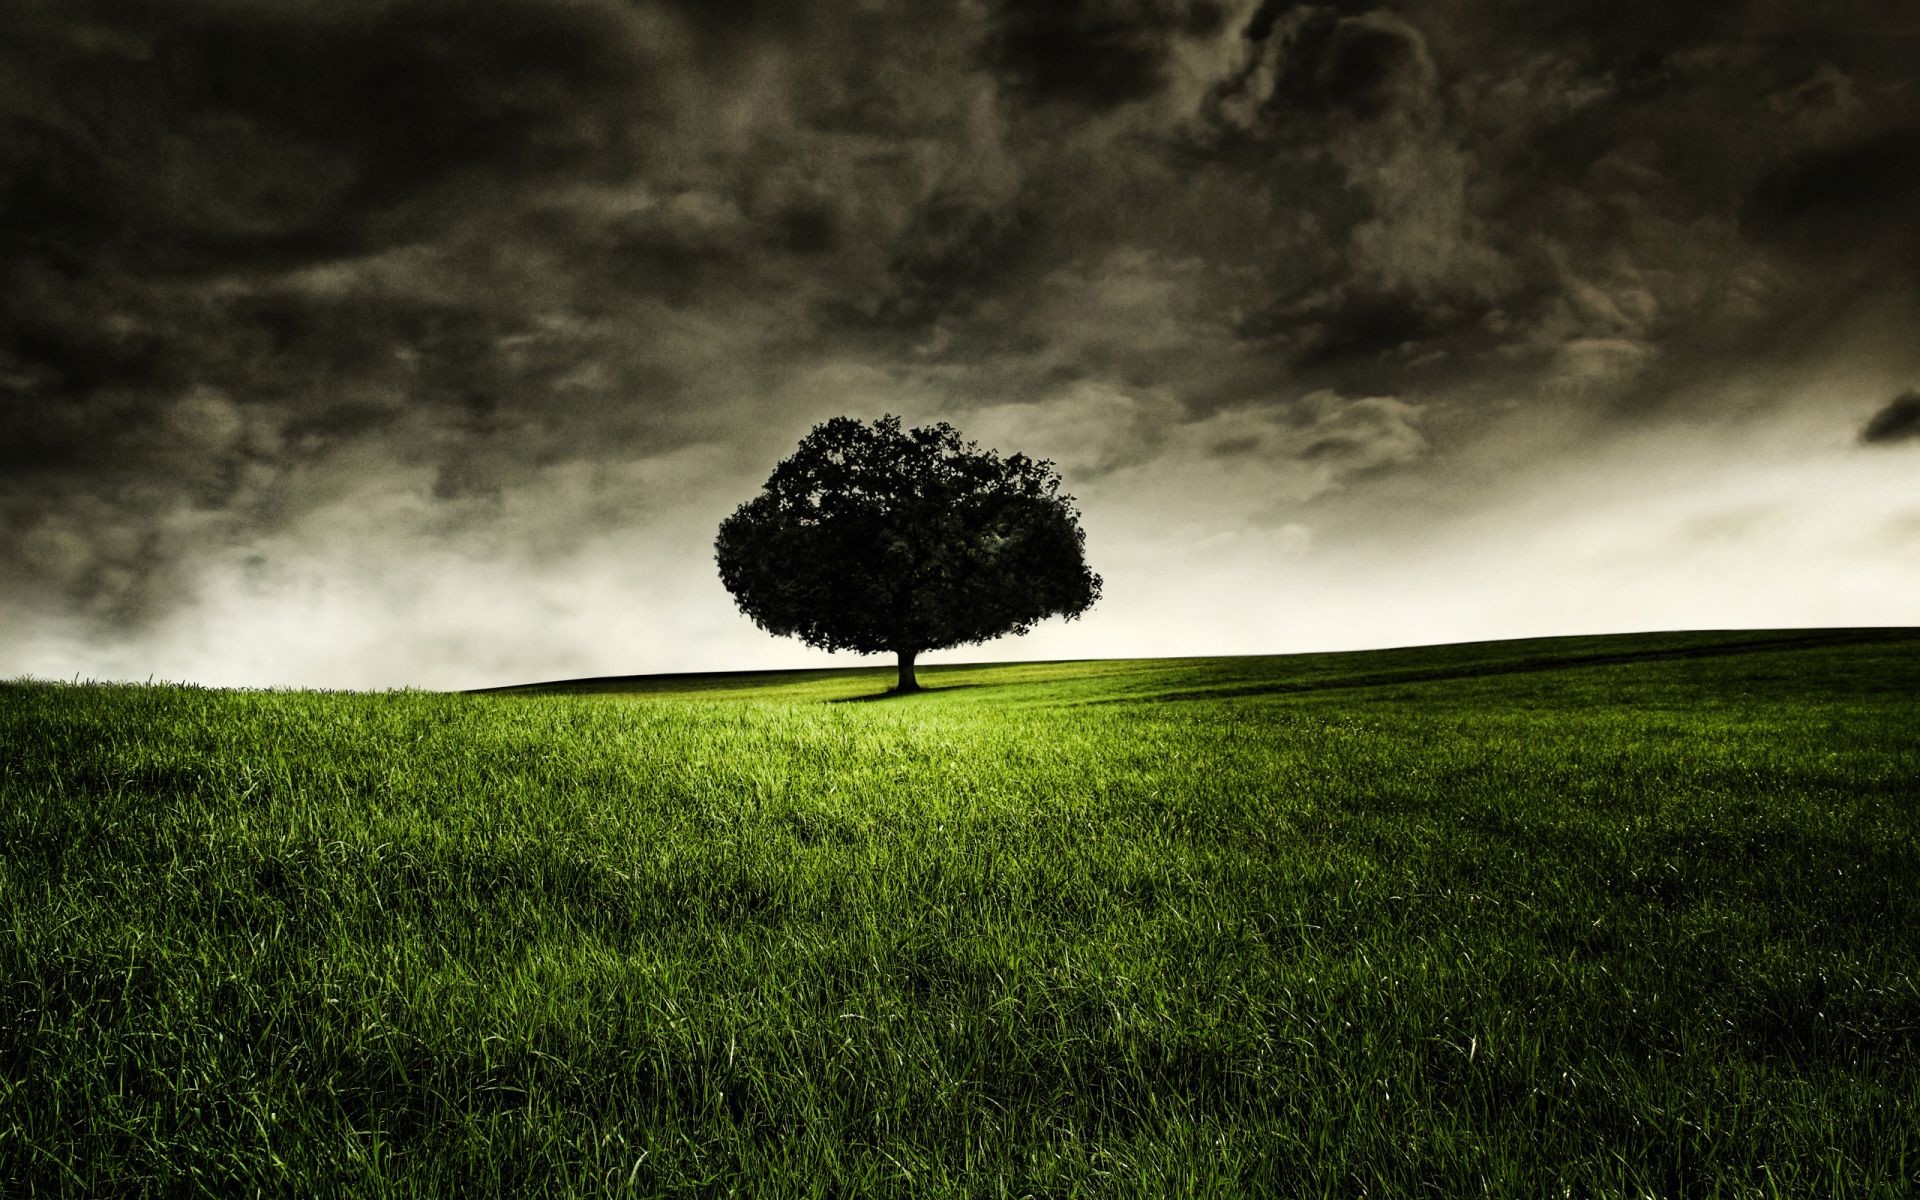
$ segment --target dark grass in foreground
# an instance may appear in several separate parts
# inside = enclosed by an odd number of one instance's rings
[[[0,697],[0,1193],[438,1193],[1073,1194],[1905,1196],[1920,1184],[1920,636],[1894,630],[1573,639],[1291,658],[1066,663],[925,671],[934,692],[879,704],[826,703],[878,691],[886,671],[631,682],[629,694],[357,695],[11,684]]]

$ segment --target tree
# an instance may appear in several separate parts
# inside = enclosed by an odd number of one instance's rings
[[[720,576],[741,610],[763,629],[824,649],[898,655],[900,692],[917,691],[914,662],[922,652],[1023,634],[1048,616],[1077,617],[1100,597],[1101,579],[1086,566],[1078,511],[1051,462],[981,449],[945,422],[906,430],[894,415],[867,424],[840,416],[815,427],[773,471],[762,491],[721,523],[715,545]]]

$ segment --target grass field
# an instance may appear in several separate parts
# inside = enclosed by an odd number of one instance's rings
[[[0,694],[0,1194],[449,1194],[1556,1196],[1913,1196],[1920,1179],[1920,631],[1877,630],[1562,639],[1342,655],[921,668],[930,693],[867,704],[891,670],[597,681],[489,695],[300,693],[16,682]]]

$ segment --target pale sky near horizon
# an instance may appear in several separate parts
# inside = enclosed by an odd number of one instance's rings
[[[1920,14],[1878,2],[1446,0],[1407,4],[1114,0],[702,4],[646,0],[186,0],[172,5],[34,0],[0,11],[0,653],[0,677],[176,679],[213,684],[460,687],[591,675],[858,663],[764,635],[735,611],[712,566],[713,530],[813,424],[839,414],[948,420],[985,445],[1054,458],[1078,500],[1106,597],[1087,617],[926,661],[1263,653],[1630,630],[1920,624]]]

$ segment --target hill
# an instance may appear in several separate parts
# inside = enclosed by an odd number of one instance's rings
[[[924,667],[929,693],[870,704],[890,669],[570,681],[475,695],[275,692],[15,682],[0,691],[0,1193],[152,1192],[923,1195],[1913,1195],[1920,1170],[1920,630],[1719,632],[1542,640],[1348,654]]]
[[[1681,663],[1699,659],[1742,658],[1747,670],[1783,667],[1773,656],[1804,650],[1882,647],[1898,658],[1901,646],[1920,639],[1920,628],[1706,631],[1507,640],[1381,650],[1254,656],[1013,662],[919,667],[929,690],[992,686],[1004,695],[1065,700],[1220,698],[1433,682],[1638,664]],[[724,694],[731,698],[795,700],[865,699],[884,693],[895,683],[892,666],[654,674],[561,680],[473,689],[475,695],[651,695]],[[1787,661],[1807,667],[1827,660],[1800,656]],[[1834,661],[1855,666],[1855,655]]]

